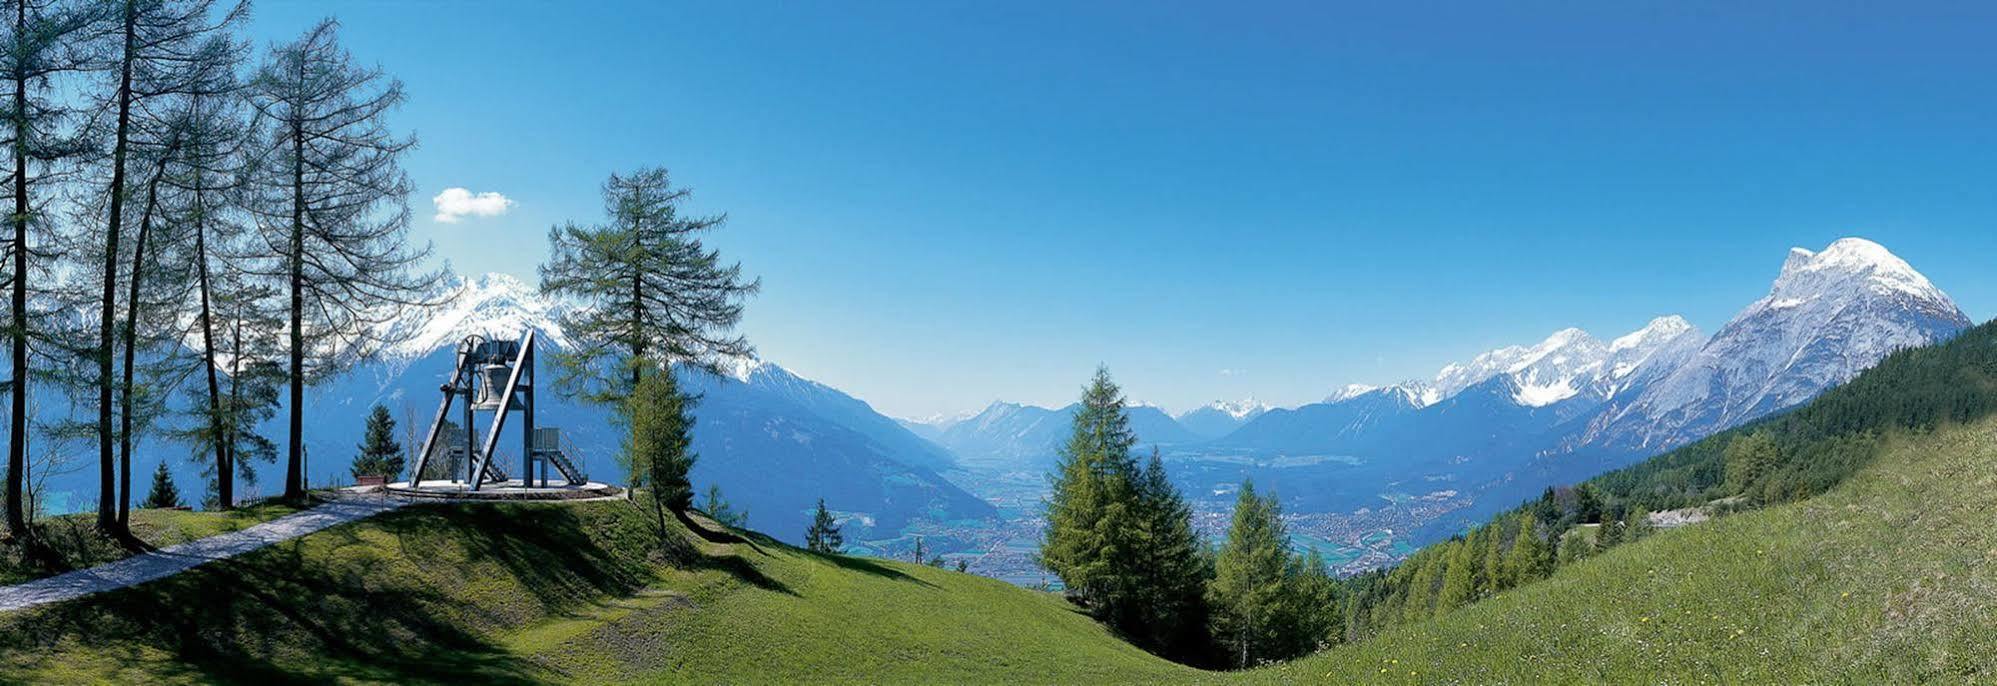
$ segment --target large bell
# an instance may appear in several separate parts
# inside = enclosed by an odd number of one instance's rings
[[[501,364],[487,364],[480,367],[481,382],[478,387],[478,394],[474,401],[473,409],[484,410],[495,410],[501,406],[505,391],[512,369],[511,365]]]

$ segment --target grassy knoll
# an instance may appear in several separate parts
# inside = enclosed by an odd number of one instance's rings
[[[629,502],[567,505],[418,506],[317,534],[151,584],[0,619],[0,682],[443,682],[531,683],[852,681],[857,683],[1181,681],[1194,673],[1130,648],[1055,597],[988,579],[890,561],[810,554],[760,537],[695,540],[700,553],[691,565],[667,565],[652,554],[650,521]]]
[[[0,585],[12,584],[113,561],[131,555],[131,549],[96,533],[93,512],[51,518],[34,526],[42,548],[31,552],[20,545],[0,545]],[[217,512],[156,509],[136,509],[131,511],[131,529],[134,537],[149,547],[164,547],[240,529],[298,511],[277,501],[270,501],[226,511]]]
[[[1391,629],[1368,641],[1244,675],[1257,682],[1514,683],[1847,683],[1987,682],[1997,678],[1997,531],[1997,419],[1887,440],[1877,461],[1825,496],[1662,533],[1563,569],[1555,576],[1429,621]]]

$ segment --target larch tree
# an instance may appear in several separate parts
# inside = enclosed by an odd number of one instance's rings
[[[338,24],[329,18],[295,41],[274,47],[250,80],[248,92],[256,123],[257,144],[250,158],[247,191],[262,239],[279,257],[270,275],[279,280],[286,297],[287,331],[288,428],[284,498],[295,501],[304,497],[304,386],[331,376],[359,361],[375,358],[396,334],[386,324],[411,309],[434,305],[443,272],[422,270],[430,255],[429,246],[413,249],[407,239],[411,183],[400,165],[402,156],[416,144],[414,138],[397,136],[388,128],[387,117],[405,98],[401,83],[376,69],[360,68],[338,42]]]
[[[1140,550],[1141,564],[1130,572],[1139,577],[1136,585],[1139,595],[1135,625],[1128,628],[1141,645],[1180,661],[1199,661],[1209,644],[1205,588],[1210,574],[1205,542],[1193,527],[1191,508],[1170,482],[1159,452],[1155,448],[1137,480],[1136,491],[1140,523],[1144,537]]]
[[[753,355],[753,347],[737,332],[746,299],[759,291],[761,281],[744,277],[739,263],[724,263],[718,251],[704,246],[700,236],[725,224],[725,215],[698,216],[685,213],[683,206],[692,194],[688,188],[674,186],[665,168],[648,168],[629,174],[614,174],[602,185],[606,222],[592,227],[569,223],[550,230],[550,260],[540,268],[541,291],[579,304],[561,314],[560,323],[572,346],[555,354],[559,384],[594,402],[619,403],[648,371],[679,364],[714,372],[723,360]]]
[[[688,476],[697,457],[690,448],[692,419],[690,415],[690,399],[677,389],[674,377],[669,373],[644,374],[631,392],[624,407],[630,428],[621,456],[631,484],[648,490],[662,545],[673,551],[675,540],[664,522],[667,511],[686,522],[685,512],[693,503],[694,491]]]
[[[1445,571],[1436,606],[1437,616],[1471,601],[1475,596],[1475,569],[1481,554],[1467,538],[1448,541]]]
[[[823,498],[818,498],[812,523],[808,527],[806,533],[807,549],[813,552],[827,554],[838,554],[843,547],[844,540],[841,528],[826,506]]]
[[[247,46],[229,35],[235,23],[246,15],[248,5],[240,5],[210,23],[210,1],[179,3],[153,2],[138,14],[137,30],[144,57],[132,86],[140,104],[131,124],[130,142],[138,158],[145,161],[136,180],[140,207],[126,279],[125,314],[118,343],[123,352],[119,399],[120,524],[129,525],[129,468],[138,437],[163,410],[169,395],[156,390],[175,388],[192,369],[181,351],[186,337],[184,306],[197,282],[190,222],[184,221],[182,206],[192,201],[173,179],[198,160],[190,156],[189,141],[216,126],[200,103],[236,97],[235,71],[247,54]],[[142,349],[152,363],[146,384],[136,383]]]
[[[174,127],[162,121],[159,112],[172,109],[160,102],[198,92],[215,82],[214,73],[233,70],[240,56],[226,30],[247,12],[245,4],[214,18],[212,0],[124,0],[110,4],[102,17],[103,41],[108,47],[102,63],[111,83],[102,101],[113,122],[108,133],[108,179],[103,195],[102,231],[89,239],[98,252],[102,275],[97,296],[98,333],[92,356],[96,362],[97,422],[101,484],[98,522],[103,529],[122,533],[126,529],[131,497],[130,457],[133,426],[130,372],[147,255],[146,250],[157,197],[157,182],[134,178],[136,160],[156,179],[173,149]],[[141,194],[149,198],[136,227],[129,227],[128,203]],[[121,342],[126,353],[126,379],[121,383],[113,371]],[[120,276],[128,277],[125,318],[118,318]],[[122,244],[128,229],[138,232],[130,251],[131,268],[124,267],[128,249]],[[118,483],[114,493],[109,481],[115,472]],[[114,416],[124,416],[114,428]]]
[[[222,510],[233,507],[236,475],[233,430],[225,411],[226,397],[223,390],[224,358],[218,354],[225,342],[228,325],[219,308],[218,284],[245,265],[256,266],[261,254],[249,241],[248,229],[237,202],[246,134],[241,92],[232,88],[217,95],[191,95],[182,103],[178,149],[163,180],[179,199],[168,219],[179,229],[183,263],[193,270],[180,308],[195,312],[194,326],[186,331],[180,346],[194,352],[206,393],[197,403],[193,428],[179,432],[200,453],[209,453],[206,471],[215,479],[214,506]]]
[[[95,23],[96,7],[74,3],[15,0],[1,5],[6,14],[0,20],[6,34],[0,40],[0,79],[7,81],[9,106],[4,110],[4,135],[9,154],[9,179],[5,187],[11,203],[4,248],[9,308],[4,329],[10,351],[8,448],[5,481],[5,522],[10,536],[25,531],[30,417],[28,413],[32,348],[47,338],[47,312],[30,309],[53,294],[35,284],[54,281],[56,255],[48,235],[55,229],[45,209],[55,191],[48,189],[59,165],[88,151],[88,145],[74,132],[75,108],[61,97],[55,82],[90,68],[89,54],[77,48],[78,41]]]
[[[1138,439],[1130,428],[1123,394],[1104,368],[1099,368],[1085,390],[1050,481],[1051,492],[1044,506],[1048,525],[1040,550],[1041,563],[1063,580],[1071,595],[1098,617],[1116,625],[1121,614],[1130,609],[1126,573],[1136,566],[1140,515],[1135,506],[1137,466],[1130,453]]]
[[[1229,533],[1215,560],[1215,575],[1208,592],[1214,636],[1226,646],[1235,667],[1247,667],[1261,660],[1283,657],[1288,652],[1283,648],[1289,627],[1291,554],[1287,534],[1275,499],[1258,497],[1251,481],[1242,483]]]

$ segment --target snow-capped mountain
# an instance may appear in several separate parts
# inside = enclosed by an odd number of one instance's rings
[[[1793,248],[1768,293],[1735,316],[1718,334],[1672,371],[1591,423],[1580,442],[1647,451],[1662,450],[1806,401],[1827,388],[1845,382],[1898,348],[1926,345],[1949,338],[1973,324],[1945,294],[1903,260],[1876,243],[1860,238],[1843,238],[1819,252]]]
[[[1591,411],[1617,393],[1674,365],[1700,342],[1699,332],[1679,316],[1652,319],[1645,327],[1605,343],[1577,328],[1562,329],[1536,344],[1508,346],[1477,355],[1470,362],[1445,365],[1432,381],[1412,381],[1381,387],[1353,384],[1334,393],[1323,402],[1266,414],[1221,440],[1229,447],[1326,453],[1347,453],[1377,447],[1383,450],[1396,446],[1409,452],[1448,454],[1459,444],[1456,434],[1467,432],[1483,435],[1506,432],[1505,417],[1533,425],[1512,427],[1512,433],[1535,435]],[[1515,408],[1546,409],[1534,412],[1515,412]]]
[[[876,533],[891,535],[915,517],[981,518],[994,514],[990,505],[949,483],[937,473],[955,466],[950,452],[913,434],[858,399],[765,360],[746,358],[727,361],[720,375],[676,369],[683,387],[702,396],[695,407],[694,451],[699,455],[693,474],[696,485],[718,484],[732,503],[749,509],[756,527],[788,539],[802,531],[819,496],[835,509],[867,515]],[[374,361],[311,392],[307,438],[316,478],[339,478],[368,408],[379,402],[389,407],[400,421],[428,421],[440,397],[436,389],[451,368],[457,343],[469,334],[512,340],[532,328],[543,355],[568,343],[556,320],[562,307],[543,298],[530,286],[507,275],[490,274],[459,281],[443,305],[389,322],[384,330],[403,340]],[[559,427],[583,452],[586,471],[599,480],[622,481],[616,461],[621,439],[608,409],[554,396],[552,368],[544,355],[539,363],[543,381],[537,416],[539,425]]]
[[[1204,438],[1217,438],[1227,434],[1270,410],[1269,406],[1251,398],[1239,401],[1219,401],[1184,412],[1174,418],[1179,425],[1196,436]]]
[[[1544,407],[1576,397],[1604,400],[1625,388],[1642,370],[1655,370],[1670,363],[1679,354],[1703,340],[1695,327],[1678,315],[1655,318],[1644,327],[1605,344],[1579,328],[1561,329],[1534,346],[1511,346],[1480,354],[1468,363],[1448,365],[1439,371],[1432,386],[1439,400],[1455,396],[1463,390],[1503,374],[1513,381],[1515,402],[1526,407]]]
[[[508,274],[488,273],[476,276],[454,276],[438,306],[426,310],[409,312],[381,324],[379,338],[395,342],[382,352],[381,359],[390,362],[406,362],[426,356],[438,349],[453,347],[468,334],[516,336],[528,329],[536,330],[544,341],[559,347],[567,347],[568,339],[557,321],[565,306],[540,296],[536,288]]]

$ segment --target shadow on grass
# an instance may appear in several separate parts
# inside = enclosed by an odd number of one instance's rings
[[[860,572],[893,580],[909,582],[931,588],[939,588],[935,584],[915,577],[881,563],[874,559],[836,554],[805,552],[816,558],[833,564],[845,570]]]
[[[165,677],[217,683],[331,683],[354,680],[437,683],[471,680],[490,683],[533,683],[531,668],[450,619],[450,599],[407,585],[359,582],[380,572],[369,563],[327,565],[317,556],[308,559],[296,545],[284,544],[238,560],[216,563],[164,580],[49,607],[9,619],[0,634],[0,663],[27,672],[0,675],[4,681],[35,681],[37,669],[112,666]],[[96,678],[116,680],[130,675],[96,674]]]
[[[543,617],[573,615],[607,597],[627,597],[658,581],[658,536],[647,516],[626,508],[532,504],[416,505],[142,585],[0,617],[0,682],[21,682],[81,670],[125,669],[130,673],[88,673],[93,678],[131,681],[145,675],[188,681],[234,683],[381,681],[400,683],[535,683],[564,677],[499,645],[495,638]],[[789,585],[764,573],[746,554],[781,549],[774,540],[703,528],[746,544],[721,554],[691,554],[681,567],[722,572],[758,589],[799,596]],[[935,586],[877,562],[842,556],[819,556],[845,569]]]

